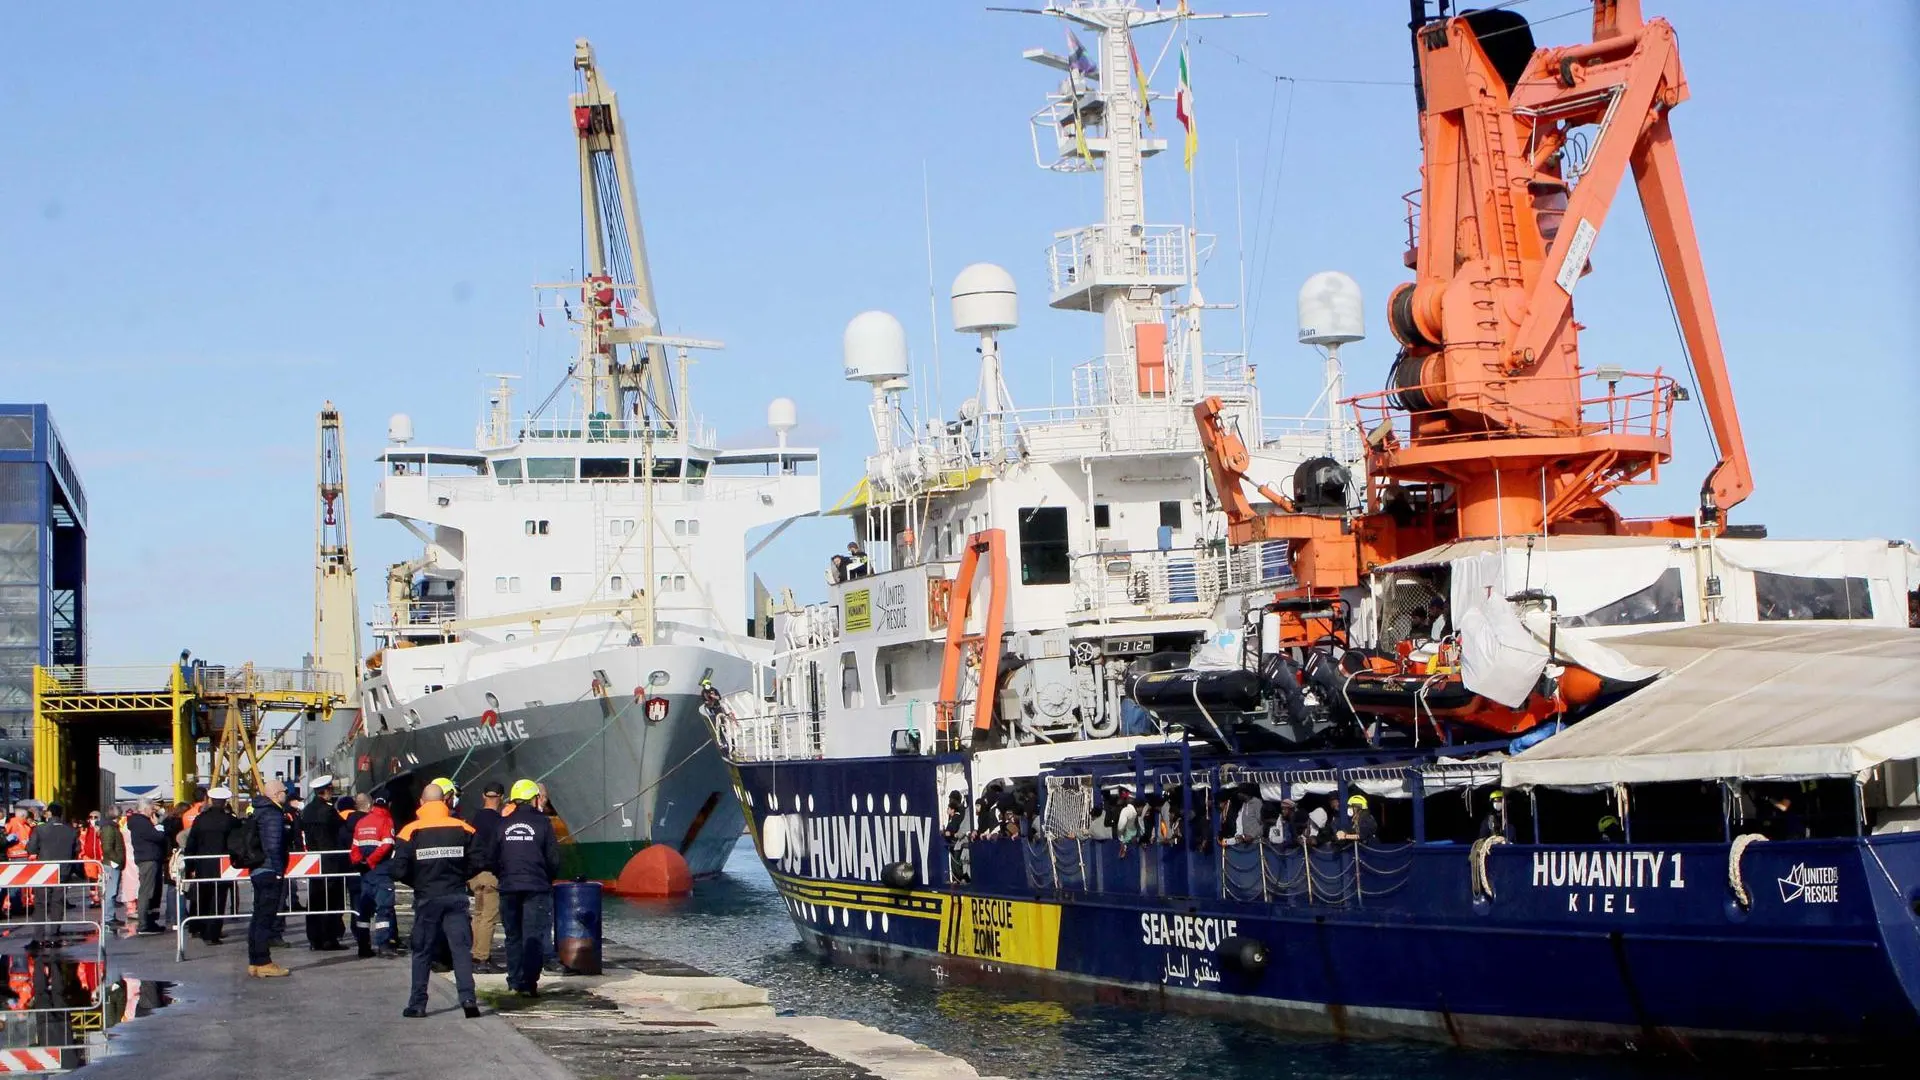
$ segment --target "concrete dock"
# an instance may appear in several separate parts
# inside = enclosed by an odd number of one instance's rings
[[[284,979],[252,979],[245,974],[245,944],[236,932],[217,948],[190,941],[187,961],[175,963],[173,936],[118,938],[111,943],[109,969],[119,975],[169,982],[172,1005],[113,1028],[108,1049],[73,1075],[106,1080],[199,1080],[264,1072],[288,1080],[415,1076],[509,1076],[519,1080],[588,1080],[592,1078],[805,1077],[826,1080],[977,1080],[979,1073],[962,1061],[857,1023],[820,1017],[776,1015],[765,990],[668,961],[624,952],[609,952],[601,977],[543,977],[541,997],[527,1000],[507,993],[503,975],[477,979],[484,1016],[468,1021],[458,1008],[450,974],[433,978],[427,1019],[401,1017],[407,991],[408,960],[358,959],[354,953],[308,951],[294,916],[287,927],[292,948],[275,950],[275,959],[294,972]]]

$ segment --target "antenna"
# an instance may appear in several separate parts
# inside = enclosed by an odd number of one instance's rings
[[[1339,271],[1324,271],[1310,276],[1299,291],[1297,303],[1299,342],[1325,347],[1326,353],[1323,393],[1327,410],[1327,453],[1340,461],[1350,461],[1358,452],[1348,445],[1348,425],[1343,424],[1340,415],[1340,402],[1343,396],[1343,370],[1339,357],[1340,345],[1365,339],[1362,292],[1353,278]]]

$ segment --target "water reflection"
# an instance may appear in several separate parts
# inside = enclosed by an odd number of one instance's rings
[[[89,1054],[104,1050],[109,1029],[172,1004],[172,982],[110,975],[106,961],[65,956],[50,942],[32,941],[16,952],[0,955],[0,969],[5,975],[4,1011],[0,1011],[0,1071],[45,1071],[77,1068],[86,1063]]]

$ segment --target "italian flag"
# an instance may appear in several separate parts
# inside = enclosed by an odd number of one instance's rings
[[[1193,113],[1193,95],[1190,82],[1187,46],[1183,44],[1179,56],[1179,76],[1176,100],[1176,116],[1185,130],[1184,163],[1188,172],[1192,170],[1197,148],[1197,134]]]

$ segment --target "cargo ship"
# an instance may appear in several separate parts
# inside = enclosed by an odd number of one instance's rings
[[[1198,268],[1209,238],[1146,217],[1144,161],[1168,147],[1147,125],[1149,35],[1201,15],[1117,0],[1058,0],[1035,12],[1068,26],[1068,53],[1026,52],[1060,79],[1030,123],[1042,166],[1102,177],[1104,220],[1055,234],[1047,261],[1047,305],[1101,318],[1102,351],[1075,371],[1070,406],[1016,408],[1000,371],[1020,314],[1013,275],[987,263],[962,270],[951,291],[954,329],[979,337],[979,391],[953,416],[901,423],[905,336],[891,315],[860,313],[845,331],[845,373],[871,388],[875,451],[842,513],[863,556],[858,574],[834,567],[826,598],[779,619],[775,663],[712,716],[757,848],[807,949],[837,962],[1019,992],[1209,1012],[1321,1036],[1421,1038],[1465,1046],[1849,1060],[1909,1055],[1920,1038],[1920,635],[1911,627],[1920,565],[1909,542],[1775,540],[1737,514],[1753,483],[1668,116],[1688,98],[1672,27],[1629,0],[1596,0],[1591,41],[1543,48],[1512,9],[1421,15],[1412,31],[1424,166],[1403,261],[1414,277],[1388,300],[1396,353],[1384,391],[1346,397],[1338,350],[1364,336],[1359,291],[1343,274],[1316,275],[1300,293],[1300,341],[1325,355],[1324,409],[1306,418],[1264,418],[1246,357],[1206,348]],[[1629,175],[1645,210],[1689,361],[1687,378],[1582,358],[1572,302],[1611,203]],[[1624,517],[1612,497],[1670,464],[1676,402],[1701,403],[1716,459],[1690,512],[1652,520]]]
[[[409,806],[423,785],[443,776],[474,798],[484,781],[532,778],[544,783],[563,835],[568,874],[614,881],[632,854],[657,843],[679,850],[696,878],[719,873],[742,833],[742,811],[703,712],[712,683],[739,685],[772,654],[768,623],[748,618],[748,534],[819,510],[818,453],[786,443],[797,417],[789,398],[768,404],[768,439],[728,450],[692,406],[691,357],[721,343],[664,334],[634,194],[625,125],[587,42],[579,41],[573,57],[577,86],[568,114],[578,146],[585,279],[544,289],[553,312],[578,338],[578,352],[535,408],[517,413],[508,376],[490,393],[472,445],[423,445],[405,414],[392,418],[380,462],[375,511],[421,540],[421,555],[389,568],[387,602],[374,612],[374,651],[358,690],[361,720],[331,761],[336,773]]]

